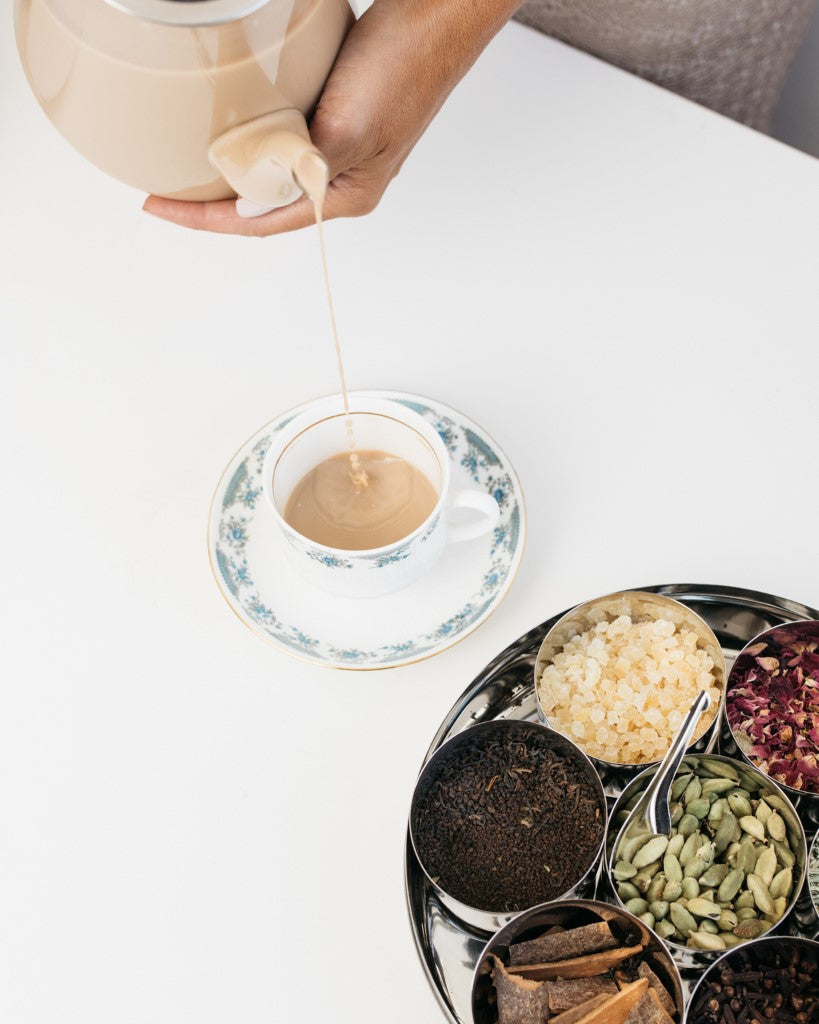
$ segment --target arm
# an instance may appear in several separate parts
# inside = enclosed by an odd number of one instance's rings
[[[375,208],[387,187],[456,84],[470,68],[487,44],[517,9],[522,0],[377,0],[353,27],[342,48],[321,97],[310,126],[312,139],[329,162],[331,182],[325,205],[325,218],[363,215]],[[234,201],[203,203],[181,202],[150,196],[144,207],[147,212],[189,228],[264,237],[314,224],[315,214],[306,196],[291,205],[248,221],[236,215]]]

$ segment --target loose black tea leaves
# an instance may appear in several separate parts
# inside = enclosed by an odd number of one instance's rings
[[[535,734],[500,739],[483,734],[460,749],[442,769],[417,803],[415,830],[418,853],[428,872],[447,893],[469,906],[492,911],[517,911],[558,897],[572,888],[592,866],[603,836],[603,814],[597,794],[582,765]]]

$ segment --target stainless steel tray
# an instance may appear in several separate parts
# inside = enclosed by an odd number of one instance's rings
[[[473,970],[488,937],[465,927],[440,904],[426,881],[407,838],[405,860],[405,890],[411,926],[421,965],[448,1021],[452,1024],[473,1024],[470,1003]],[[533,674],[536,654],[546,632],[564,612],[560,613],[520,637],[483,670],[449,711],[433,739],[424,761],[448,738],[478,722],[496,719],[536,719]],[[739,650],[759,632],[788,621],[819,618],[819,610],[783,598],[744,589],[694,584],[675,584],[636,588],[670,596],[693,608],[710,625],[725,652],[729,667]],[[810,927],[812,911],[808,900],[802,899],[795,918],[802,931]]]

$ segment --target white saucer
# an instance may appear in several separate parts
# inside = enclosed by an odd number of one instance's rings
[[[216,583],[233,611],[255,634],[282,651],[326,667],[358,670],[389,668],[420,661],[449,648],[476,629],[499,604],[514,580],[523,552],[526,526],[524,503],[519,481],[506,455],[488,435],[471,420],[436,400],[398,392],[359,392],[364,395],[400,402],[426,418],[437,429],[451,455],[454,487],[480,485],[497,499],[502,514],[496,530],[476,540],[448,546],[437,565],[423,578],[393,595],[376,599],[343,599],[324,593],[304,581],[291,567],[285,555],[285,543],[262,496],[261,470],[270,439],[309,403],[280,415],[258,431],[237,452],[220,479],[211,505],[208,533],[209,554]]]

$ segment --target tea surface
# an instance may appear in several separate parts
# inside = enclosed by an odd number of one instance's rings
[[[343,452],[323,461],[301,479],[288,499],[284,515],[286,522],[301,535],[325,546],[347,550],[362,550],[389,545],[409,535],[431,515],[439,498],[429,479],[414,466],[397,456],[378,450],[358,450],[356,454],[367,483],[361,487],[359,476],[352,471],[350,453]]]

